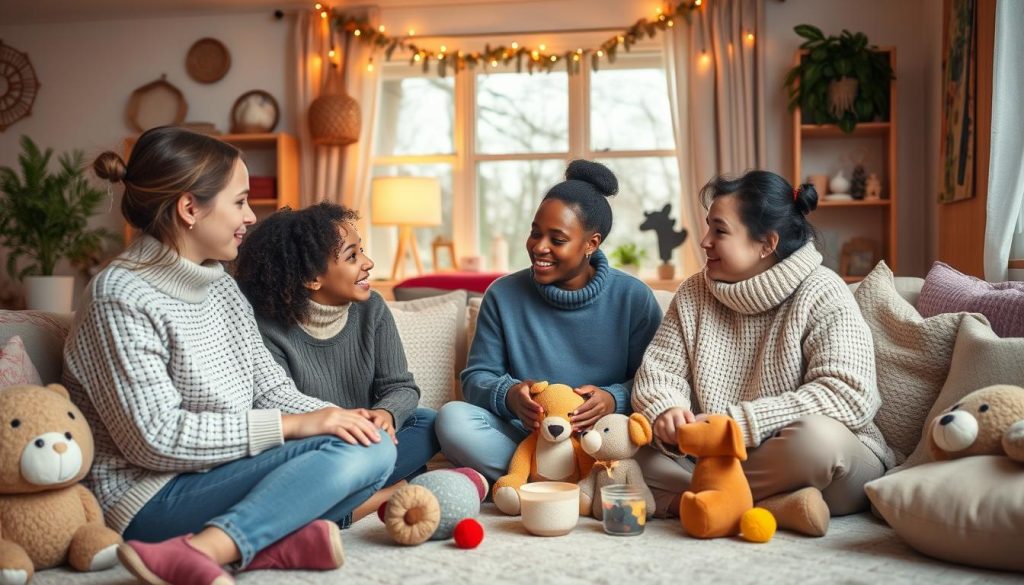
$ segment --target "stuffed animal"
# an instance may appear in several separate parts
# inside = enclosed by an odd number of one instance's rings
[[[84,416],[70,400],[64,386],[53,384],[45,387],[30,385],[13,386],[0,390],[0,495],[0,584],[27,583],[36,571],[67,563],[80,572],[107,569],[117,563],[116,548],[123,541],[118,534],[105,526],[98,502],[90,491],[78,483],[89,471],[94,455],[93,437]]]
[[[733,419],[725,415],[713,414],[704,420],[684,425],[677,430],[678,447],[681,452],[696,455],[698,460],[692,476],[691,489],[682,494],[680,505],[680,519],[686,532],[694,538],[714,538],[741,534],[741,520],[745,512],[753,508],[752,494],[740,462],[746,460],[747,455],[740,428]]]
[[[469,468],[436,469],[420,475],[411,480],[408,485],[401,487],[383,504],[378,512],[390,536],[397,542],[404,545],[417,545],[429,540],[441,540],[450,538],[462,520],[475,517],[479,514],[480,506],[488,491],[488,483],[481,474]]]
[[[977,390],[967,395],[932,421],[928,433],[929,445],[936,460],[945,460],[977,455],[1006,455],[1011,459],[1024,463],[1024,388],[1008,385],[994,385]]]
[[[575,483],[589,474],[593,460],[581,450],[578,440],[572,436],[572,427],[569,414],[584,403],[584,399],[566,385],[537,382],[531,386],[530,393],[533,398],[543,409],[540,427],[520,443],[510,460],[508,474],[500,478],[494,485],[494,501],[499,510],[510,515],[518,515],[520,511],[519,487],[528,482],[547,481],[559,481]]]
[[[580,482],[580,515],[592,514],[598,520],[604,518],[600,488],[609,485],[623,484],[638,487],[646,504],[646,518],[653,516],[655,505],[653,494],[645,482],[640,466],[632,457],[641,446],[649,444],[653,437],[651,425],[643,415],[636,413],[629,416],[621,414],[609,414],[599,419],[590,430],[583,433],[580,441],[583,450],[595,460],[589,475]]]

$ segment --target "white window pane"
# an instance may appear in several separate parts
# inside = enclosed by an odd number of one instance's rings
[[[545,152],[568,152],[568,78],[567,73],[502,73],[478,74],[476,78],[476,139],[477,151],[484,154],[503,154]]]
[[[639,227],[645,219],[644,212],[660,211],[666,203],[672,205],[670,216],[676,220],[674,231],[681,230],[680,213],[680,186],[677,162],[674,157],[631,157],[599,160],[614,172],[619,182],[619,193],[610,199],[613,213],[613,226],[608,238],[601,247],[607,255],[617,246],[628,243],[634,243],[647,254],[640,266],[645,273],[651,274],[660,262],[657,237],[654,231],[640,231]],[[673,258],[677,258],[678,248],[673,253]],[[695,236],[689,233],[688,238]]]
[[[675,148],[665,71],[660,54],[621,55],[614,64],[602,62],[599,71],[591,73],[591,147],[593,151],[616,150],[666,150]]]
[[[478,218],[480,238],[480,249],[487,269],[492,269],[491,256],[494,236],[500,233],[507,242],[509,253],[508,266],[512,272],[530,266],[525,249],[525,244],[536,209],[543,197],[552,186],[562,180],[566,163],[561,160],[524,160],[515,161],[482,162],[478,164]]]
[[[432,271],[432,242],[437,236],[441,236],[446,240],[452,240],[452,168],[450,164],[402,164],[400,165],[376,165],[373,169],[373,177],[393,176],[436,177],[440,183],[442,196],[442,225],[431,227],[413,227],[421,261],[426,272]],[[369,208],[359,211],[371,226],[368,251],[370,256],[376,263],[373,278],[389,278],[393,267],[394,257],[397,248],[398,228],[385,225],[372,225],[373,221]],[[406,266],[406,278],[415,275],[415,266],[410,259]]]
[[[449,154],[453,152],[454,104],[454,79],[450,76],[446,78],[420,76],[390,78],[387,74],[381,83],[376,142],[376,155],[404,155]],[[411,68],[403,64],[406,73]]]

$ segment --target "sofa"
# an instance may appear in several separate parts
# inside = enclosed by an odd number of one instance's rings
[[[350,583],[555,583],[559,584],[699,582],[734,583],[837,583],[900,582],[959,583],[970,582],[1019,583],[1021,575],[942,562],[916,552],[885,522],[870,513],[833,519],[828,535],[815,539],[780,531],[768,544],[754,544],[735,538],[700,541],[685,536],[677,520],[651,520],[644,534],[633,538],[605,536],[598,521],[584,517],[571,535],[557,538],[530,537],[517,519],[501,515],[491,504],[485,504],[480,518],[485,530],[484,542],[475,550],[460,550],[451,542],[431,542],[410,548],[396,546],[374,515],[362,520],[344,533],[346,565],[336,573],[294,573],[259,572],[239,575],[239,583],[332,583],[341,580]],[[423,389],[423,404],[435,407],[460,396],[457,379],[473,336],[481,298],[468,298],[464,290],[410,301],[390,302],[414,375]],[[0,311],[0,345],[17,334],[44,382],[60,381],[61,350],[72,316],[25,311]],[[120,567],[103,572],[82,575],[63,569],[44,571],[35,576],[35,583],[129,583],[132,577]],[[921,278],[890,278],[901,299],[915,304],[924,282]],[[667,308],[673,293],[654,291],[662,310]]]

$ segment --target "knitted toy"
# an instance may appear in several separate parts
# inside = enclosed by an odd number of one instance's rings
[[[932,421],[927,434],[932,453],[937,460],[945,460],[977,455],[1005,455],[1018,462],[1024,463],[1024,388],[1008,385],[995,385],[973,391]]]
[[[650,443],[653,436],[650,424],[643,415],[636,413],[629,416],[621,414],[609,414],[599,419],[591,429],[582,434],[581,441],[582,449],[595,460],[589,475],[580,482],[580,515],[592,514],[598,520],[604,518],[600,488],[608,485],[623,484],[640,488],[646,505],[646,519],[653,515],[655,508],[654,497],[644,480],[640,466],[632,457],[640,447]]]
[[[494,485],[494,501],[499,510],[510,515],[518,515],[520,511],[519,487],[528,482],[547,481],[559,481],[575,483],[588,474],[593,463],[592,459],[581,450],[578,440],[573,436],[569,413],[585,403],[568,385],[537,382],[530,389],[531,396],[543,409],[540,427],[521,442],[510,460],[508,474],[500,478]]]
[[[13,386],[0,390],[0,495],[0,583],[27,583],[36,571],[67,563],[80,572],[107,569],[117,564],[116,547],[123,541],[118,534],[105,526],[98,502],[90,491],[78,483],[89,471],[94,455],[93,437],[84,416],[70,400],[67,391],[61,385],[53,384],[46,387],[31,385]]]
[[[390,536],[397,542],[404,545],[418,545],[428,540],[443,540],[451,537],[462,520],[475,517],[479,514],[481,503],[488,491],[487,481],[481,474],[469,468],[456,468],[431,471],[417,476],[406,485],[396,491],[382,507],[379,513]]]

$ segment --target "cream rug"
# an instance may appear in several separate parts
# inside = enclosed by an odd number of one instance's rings
[[[488,503],[480,519],[487,535],[477,550],[459,550],[451,540],[407,548],[394,545],[375,516],[368,517],[343,533],[347,562],[341,570],[325,573],[303,572],[257,572],[238,575],[239,584],[361,584],[416,585],[438,584],[609,585],[674,584],[792,584],[963,583],[1022,583],[1022,576],[948,564],[919,555],[900,541],[892,530],[868,514],[833,519],[828,536],[815,540],[780,531],[768,544],[753,544],[737,539],[697,540],[686,537],[677,521],[654,520],[648,524],[645,534],[634,537],[605,536],[598,521],[584,518],[571,535],[555,538],[534,537],[525,532],[517,519],[502,516]],[[84,575],[58,569],[38,574],[32,582],[42,585],[128,584],[134,579],[121,567],[104,572]]]

